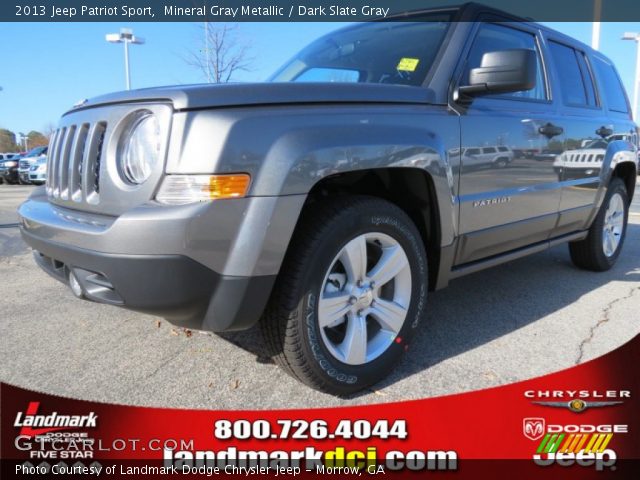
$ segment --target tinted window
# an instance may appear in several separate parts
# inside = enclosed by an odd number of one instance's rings
[[[482,149],[483,153],[496,153],[496,149],[492,147],[486,147]]]
[[[508,148],[503,146],[499,146],[501,147],[498,147],[498,150],[502,152],[504,152],[508,151]]]
[[[480,149],[478,148],[470,148],[466,150],[465,154],[468,155],[476,155],[480,154]]]
[[[600,87],[601,93],[606,99],[609,109],[624,113],[628,113],[628,106],[625,94],[621,82],[617,73],[612,65],[597,57],[594,57],[594,65]]]
[[[464,77],[464,84],[468,81],[470,69],[480,66],[483,54],[488,52],[515,49],[527,49],[536,51],[537,55],[537,69],[536,86],[530,90],[506,94],[496,95],[494,97],[514,97],[539,100],[543,100],[547,99],[543,68],[541,63],[539,51],[535,37],[532,34],[501,25],[496,24],[484,23],[479,29],[470,51],[467,61]]]
[[[297,81],[309,71],[332,69],[355,72],[349,78],[353,80],[357,74],[357,82],[412,85],[417,86],[422,84],[431,68],[451,20],[451,14],[441,13],[430,15],[422,22],[367,22],[354,25],[327,35],[317,40],[301,51],[272,77],[270,81],[283,82]]]
[[[579,55],[574,49],[558,43],[549,41],[550,50],[558,75],[558,80],[562,96],[562,100],[565,105],[582,106],[595,106],[595,95],[593,91],[593,86],[589,89],[585,86],[583,74],[579,62]]]

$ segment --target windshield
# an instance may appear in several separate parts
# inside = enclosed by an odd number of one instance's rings
[[[423,83],[431,67],[451,20],[451,14],[440,13],[428,16],[428,21],[416,22],[375,22],[359,24],[324,36],[312,43],[281,68],[270,80],[274,82],[350,82],[410,85],[418,86]]]
[[[25,157],[29,158],[39,156],[44,153],[44,152],[46,149],[46,147],[37,147],[33,149],[25,156]]]

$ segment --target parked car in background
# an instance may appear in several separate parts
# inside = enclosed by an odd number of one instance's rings
[[[0,164],[1,164],[6,160],[15,159],[13,158],[17,156],[20,154],[14,153],[0,153]],[[4,184],[4,179],[2,175],[0,175],[0,184]]]
[[[510,147],[499,145],[494,145],[492,146],[474,146],[460,149],[456,148],[450,151],[450,155],[456,157],[456,162],[462,163],[466,169],[481,168],[503,168],[509,165],[514,160],[514,154]],[[462,155],[462,159],[458,158]]]
[[[17,155],[10,158],[11,159],[0,160],[0,178],[6,183],[11,184],[18,183],[18,169],[19,161],[21,157]]]
[[[30,182],[29,178],[30,172],[31,167],[37,164],[38,160],[43,157],[46,158],[48,147],[46,146],[41,146],[33,149],[26,155],[21,159],[19,163],[18,174],[18,179],[21,184],[29,184]]]
[[[31,184],[38,185],[42,185],[46,182],[47,162],[47,157],[39,157],[35,165],[32,165],[29,171],[29,180]]]

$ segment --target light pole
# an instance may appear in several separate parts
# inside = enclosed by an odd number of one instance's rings
[[[21,132],[19,132],[19,134],[23,143],[25,151],[29,152],[28,151],[28,136]]]
[[[634,79],[633,110],[633,117],[636,122],[638,122],[638,97],[640,78],[640,33],[634,32],[624,32],[622,39],[625,40],[632,40],[636,42],[636,63]]]
[[[600,39],[601,24],[602,6],[602,0],[594,0],[594,21],[592,24],[592,48],[599,51]]]
[[[126,88],[129,91],[131,88],[129,58],[129,44],[143,44],[146,42],[143,38],[134,36],[132,30],[128,28],[121,28],[120,33],[108,34],[105,37],[108,42],[113,43],[124,43],[125,70]]]

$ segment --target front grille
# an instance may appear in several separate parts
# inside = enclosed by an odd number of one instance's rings
[[[100,186],[99,181],[100,163],[103,153],[105,132],[107,126],[106,122],[101,121],[92,124],[84,123],[65,126],[55,131],[52,137],[47,169],[47,193],[52,198],[80,203],[85,202],[96,205],[99,201]]]
[[[30,161],[28,160],[21,160],[19,163],[19,168],[23,170],[30,168]]]

